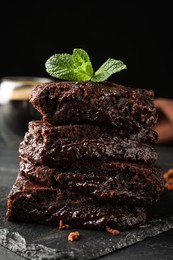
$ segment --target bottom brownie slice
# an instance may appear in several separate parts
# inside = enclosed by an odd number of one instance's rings
[[[62,223],[71,227],[72,228],[79,228],[100,230],[109,228],[121,230],[126,229],[133,228],[145,223],[146,219],[146,215],[144,207],[137,207],[125,205],[113,205],[106,203],[98,203],[89,197],[80,195],[76,193],[57,188],[49,187],[31,182],[19,174],[8,196],[7,220],[12,221],[19,221],[59,226]]]

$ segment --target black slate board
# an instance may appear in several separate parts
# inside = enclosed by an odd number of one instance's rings
[[[9,191],[7,188],[1,188],[0,195],[0,205],[1,209],[0,214],[0,244],[21,256],[22,256],[28,259],[95,259],[99,257],[136,243],[141,241],[148,237],[152,237],[162,233],[173,228],[173,207],[170,207],[171,203],[173,206],[173,192],[165,191],[158,202],[153,207],[148,209],[148,220],[146,224],[136,229],[122,232],[119,236],[114,236],[108,233],[100,231],[78,230],[81,236],[81,240],[71,242],[67,240],[68,234],[73,230],[58,230],[58,227],[53,227],[34,224],[11,222],[7,221],[5,216],[6,212],[6,197]]]

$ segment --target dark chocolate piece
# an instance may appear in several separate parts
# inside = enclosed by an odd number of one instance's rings
[[[112,203],[140,205],[148,205],[157,201],[164,189],[164,184],[163,173],[159,166],[139,163],[113,162],[94,162],[86,161],[79,165],[73,165],[73,168],[68,171],[64,171],[60,169],[52,168],[42,165],[35,166],[29,161],[25,159],[20,161],[20,173],[32,181],[44,184],[50,186],[57,187],[89,196],[102,201],[104,200]]]
[[[108,227],[114,229],[122,230],[136,227],[146,222],[146,215],[144,207],[136,207],[124,205],[121,206],[117,205],[111,205],[107,203],[102,203],[100,204],[89,197],[82,196],[77,193],[74,193],[69,191],[36,184],[27,180],[27,179],[19,174],[15,184],[13,186],[8,196],[8,202],[7,219],[13,221],[20,221],[51,225],[55,225],[59,226],[60,221],[64,224],[68,225],[72,228],[80,228],[100,230],[104,230]]]
[[[154,96],[154,92],[151,90],[132,88],[106,81],[99,83],[89,82],[85,83],[64,81],[54,82],[40,84],[34,87],[30,97],[30,101],[35,108],[43,115],[43,120],[49,122],[54,125],[65,124],[82,124],[86,123],[105,124],[112,124],[117,127],[121,126],[136,127],[142,126],[152,127],[157,121],[157,114],[156,109],[153,103]]]

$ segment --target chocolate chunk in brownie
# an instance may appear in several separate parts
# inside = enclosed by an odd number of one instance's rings
[[[50,186],[57,187],[89,196],[101,201],[111,201],[111,203],[142,205],[146,205],[151,204],[157,201],[164,189],[163,173],[159,166],[140,163],[112,162],[93,162],[89,161],[83,162],[79,165],[75,165],[68,171],[41,165],[35,165],[26,159],[20,161],[20,173],[32,181],[44,184]]]
[[[34,87],[30,96],[30,101],[35,108],[43,115],[43,120],[49,122],[54,125],[65,124],[82,124],[86,123],[103,124],[112,124],[117,127],[122,126],[134,127],[135,126],[139,127],[141,125],[151,127],[157,122],[157,114],[156,109],[153,103],[154,95],[153,90],[150,90],[128,87],[110,82],[107,81],[98,83],[90,82],[85,83],[65,81],[61,81],[59,82],[52,82],[40,84]]]
[[[62,166],[67,167],[72,164],[73,161],[77,161],[82,159],[117,160],[138,161],[150,163],[154,163],[157,159],[157,153],[153,144],[142,142],[138,142],[133,134],[123,135],[117,131],[108,134],[111,130],[106,133],[100,129],[102,128],[86,125],[76,125],[52,127],[46,127],[40,123],[34,128],[34,122],[29,125],[29,129],[26,133],[24,139],[20,144],[19,151],[19,157],[26,157],[34,163],[37,163],[50,166]]]
[[[42,185],[31,182],[19,174],[15,184],[13,186],[8,196],[7,219],[11,221],[19,221],[59,226],[60,221],[68,225],[72,228],[80,228],[100,230],[105,230],[108,225],[109,228],[121,230],[133,228],[145,223],[146,217],[145,209],[142,207],[136,207],[124,205],[112,205],[108,203],[99,203],[93,200],[93,198],[80,195],[69,191]]]

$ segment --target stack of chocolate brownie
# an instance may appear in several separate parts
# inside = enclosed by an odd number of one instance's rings
[[[153,103],[154,95],[153,90],[140,89],[127,87],[110,82],[93,83],[89,82],[85,83],[64,81],[39,84],[33,88],[30,98],[30,102],[42,115],[42,120],[33,121],[29,122],[28,129],[19,147],[19,161],[20,167],[17,179],[8,196],[7,220],[13,220],[52,225],[59,225],[72,228],[103,229],[111,228],[121,230],[136,227],[146,222],[146,207],[156,202],[159,198],[164,188],[163,171],[156,165],[157,155],[155,144],[158,139],[158,134],[151,129],[157,121],[156,109]]]

